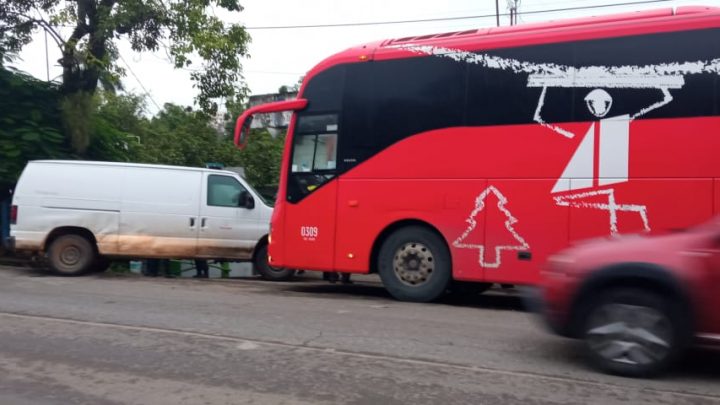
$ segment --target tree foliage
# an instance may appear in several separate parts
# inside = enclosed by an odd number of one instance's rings
[[[82,158],[94,160],[151,163],[201,167],[210,162],[222,163],[226,166],[240,166],[245,168],[246,179],[258,189],[277,186],[284,136],[272,137],[266,130],[253,130],[251,140],[246,149],[239,151],[232,142],[232,123],[242,109],[240,103],[233,104],[233,110],[226,115],[227,127],[217,129],[212,116],[202,111],[167,103],[161,112],[152,117],[147,116],[144,96],[99,92],[90,98],[65,105],[57,85],[40,81],[20,72],[0,68],[0,172],[0,186],[5,187],[14,184],[27,161],[37,159],[76,159],[82,157],[72,152],[72,145],[80,140],[63,134],[68,132],[65,121],[79,120],[77,124],[92,136],[84,140],[85,153]]]
[[[273,138],[267,130],[253,130],[250,135],[247,147],[240,152],[240,162],[245,171],[245,177],[250,183],[259,187],[277,186],[280,170],[280,166],[283,152],[284,136],[280,136]]]
[[[231,141],[215,130],[211,123],[211,117],[203,112],[171,104],[166,104],[160,113],[147,122],[145,131],[141,133],[141,145],[136,160],[143,162],[202,167],[209,162],[220,162],[231,166],[239,164],[238,152]]]
[[[31,40],[31,33],[38,28],[46,29],[63,53],[59,62],[63,69],[61,90],[62,94],[94,93],[99,83],[111,90],[125,72],[119,62],[117,41],[126,38],[136,52],[155,51],[164,48],[176,68],[192,69],[191,77],[199,93],[196,99],[202,110],[214,114],[218,108],[216,100],[220,98],[231,99],[246,92],[241,73],[241,58],[247,55],[247,46],[251,38],[241,25],[225,23],[215,15],[215,8],[238,13],[243,9],[237,0],[14,0],[0,2],[0,58],[16,53]],[[57,29],[62,26],[70,26],[73,32],[65,39]]]
[[[67,158],[72,156],[62,132],[61,113],[59,107],[59,94],[55,85],[46,83],[19,72],[0,68],[0,184],[4,185],[13,184],[28,160],[50,158]]]

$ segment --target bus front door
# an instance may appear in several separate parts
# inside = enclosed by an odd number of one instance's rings
[[[316,270],[334,270],[335,229],[337,194],[336,166],[337,138],[336,115],[308,116],[298,122],[298,130],[294,135],[292,157],[288,180],[284,219],[285,260],[283,260],[286,267]]]

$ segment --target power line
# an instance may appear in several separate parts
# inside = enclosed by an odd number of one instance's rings
[[[468,16],[452,17],[390,21],[366,22],[305,25],[269,26],[244,27],[247,30],[273,30],[296,29],[329,28],[363,26],[390,25],[416,23],[435,22],[489,18],[495,18],[512,16],[510,12],[506,13],[498,13]],[[593,9],[659,3],[665,3],[677,0],[645,0],[641,1],[582,6],[518,12],[517,15],[523,15],[540,14]],[[576,1],[564,1],[560,2],[548,3],[551,4],[576,3]],[[55,25],[56,27],[67,28],[76,28],[72,25]]]
[[[408,20],[388,21],[347,23],[327,24],[305,25],[245,27],[246,30],[269,30],[292,29],[326,28],[364,26],[386,25],[429,22],[446,21],[488,18],[494,18],[498,15],[494,13],[490,14],[469,16]],[[549,13],[604,8],[622,6],[669,2],[674,0],[643,0],[645,1],[626,2],[588,6],[583,6],[529,11],[517,13],[524,15]],[[510,13],[500,13],[499,16],[510,16]]]
[[[154,99],[134,72],[130,66],[125,60],[119,52],[118,55],[120,59],[128,69],[137,82],[143,90],[147,97],[148,97],[160,112],[162,109]]]

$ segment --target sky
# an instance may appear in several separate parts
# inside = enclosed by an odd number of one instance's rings
[[[242,0],[243,12],[218,14],[226,21],[240,23],[247,27],[252,39],[249,49],[250,58],[244,60],[243,65],[245,80],[252,94],[274,93],[283,85],[292,85],[316,64],[335,53],[357,45],[384,39],[496,26],[495,0],[369,0],[360,1],[338,0]],[[148,95],[148,114],[155,114],[165,102],[183,105],[194,105],[193,99],[197,93],[190,79],[190,71],[175,70],[164,51],[149,53],[135,53],[126,41],[120,41],[119,48],[122,59],[118,62],[127,70],[123,83],[126,91]],[[520,0],[518,24],[653,9],[694,5],[720,7],[720,0],[673,0],[661,3],[629,5],[547,13],[535,13],[536,11],[635,2],[643,0]],[[14,66],[41,79],[47,79],[47,71],[44,33],[37,32],[32,43],[25,48]],[[293,29],[259,29],[264,27],[397,21],[461,17],[486,16],[490,17],[457,20],[365,26]],[[60,51],[49,38],[48,47],[49,75],[51,80],[57,78],[62,72],[56,61],[60,58]],[[499,0],[500,13],[507,13],[509,0]],[[509,25],[509,17],[502,15],[500,23],[504,26]],[[67,28],[62,34],[69,35]]]

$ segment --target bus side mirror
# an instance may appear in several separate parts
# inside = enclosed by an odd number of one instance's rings
[[[240,149],[244,149],[247,143],[252,122],[253,114],[270,113],[286,111],[298,111],[303,109],[307,106],[308,102],[306,99],[294,99],[292,100],[280,101],[252,107],[244,111],[241,116],[237,119],[234,132],[234,144]]]

